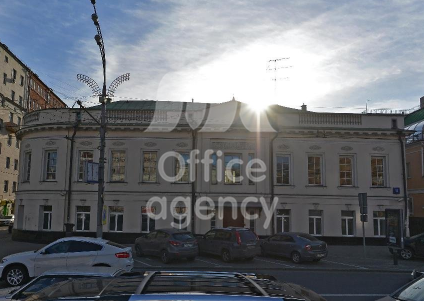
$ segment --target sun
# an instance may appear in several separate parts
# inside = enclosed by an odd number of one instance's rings
[[[268,104],[263,103],[259,102],[255,102],[253,103],[249,103],[249,107],[250,109],[258,114],[259,114],[266,110],[268,106]]]

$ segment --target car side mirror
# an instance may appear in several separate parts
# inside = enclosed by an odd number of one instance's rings
[[[39,254],[41,255],[45,255],[49,253],[45,250],[41,251]]]

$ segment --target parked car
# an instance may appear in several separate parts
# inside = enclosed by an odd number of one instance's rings
[[[242,259],[251,260],[256,256],[260,254],[260,249],[259,240],[256,234],[249,229],[243,228],[230,227],[228,228],[222,228],[210,230],[204,235],[198,238],[199,248],[199,252],[204,253],[211,254],[220,256],[225,263],[235,259]]]
[[[406,260],[410,260],[414,257],[424,257],[424,233],[423,233],[416,235],[409,238],[405,238],[404,241],[404,248],[399,251],[398,252],[398,253],[402,259]],[[389,248],[390,253],[393,254],[393,249]]]
[[[0,226],[10,226],[8,225],[13,224],[14,220],[14,216],[13,214],[9,216],[4,216],[0,215]]]
[[[175,229],[171,228],[172,229],[162,229],[153,231],[146,235],[136,239],[134,248],[137,256],[149,255],[160,256],[163,263],[167,264],[174,259],[181,258],[185,258],[191,261],[195,259],[198,254],[198,247],[197,242],[192,233],[188,231]]]
[[[403,286],[390,295],[377,300],[378,301],[391,301],[391,300],[395,301],[400,300],[415,301],[419,301],[424,300],[424,277],[421,276],[416,279]]]
[[[199,300],[270,301],[274,300],[295,301],[325,301],[325,299],[309,289],[294,284],[277,281],[273,276],[228,272],[178,271],[167,272],[155,271],[148,271],[141,277],[122,278],[122,277],[94,279],[72,279],[66,282],[61,282],[48,287],[27,299],[28,301],[59,300],[82,300],[86,301],[97,300],[189,300],[195,301]]]
[[[77,268],[54,269],[46,272],[34,279],[27,284],[19,288],[13,290],[9,295],[2,297],[0,295],[0,301],[19,300],[25,299],[43,289],[56,283],[71,279],[80,278],[114,277],[120,275],[124,275],[126,271],[118,268],[106,267],[81,267]]]
[[[7,256],[2,259],[0,263],[0,278],[5,280],[11,286],[16,286],[24,284],[29,278],[38,276],[51,269],[82,266],[106,266],[120,268],[129,271],[133,268],[134,263],[131,248],[127,247],[105,240],[96,238],[76,237],[69,237],[60,239],[38,250],[19,253]]]
[[[295,263],[299,263],[304,260],[318,261],[328,256],[327,244],[313,236],[308,234],[295,232],[281,232],[283,233],[278,233],[266,239],[261,241],[261,251],[262,255],[275,255],[290,258]]]

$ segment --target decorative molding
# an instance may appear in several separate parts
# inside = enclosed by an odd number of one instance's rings
[[[115,141],[117,142],[113,142],[112,145],[115,146],[121,146],[125,145],[125,143],[120,141]]]
[[[313,145],[308,148],[311,150],[320,150],[321,148],[321,147],[317,145]]]
[[[255,150],[255,144],[251,142],[212,142],[212,148],[216,150],[220,150],[224,149],[229,150]]]
[[[378,152],[383,152],[385,149],[383,147],[379,146],[375,147],[371,150]]]
[[[189,145],[185,142],[180,142],[175,145],[178,147],[183,148],[188,146]]]
[[[84,141],[80,142],[80,145],[85,146],[89,146],[93,144],[92,142],[88,141]]]
[[[147,142],[143,144],[147,147],[153,147],[157,145],[157,143],[153,142]]]
[[[341,147],[341,150],[346,151],[351,151],[354,149],[352,147],[348,146],[345,146]]]
[[[280,150],[286,150],[290,148],[290,146],[283,144],[279,144],[277,148]]]
[[[30,144],[29,143],[25,145],[26,150],[27,149],[30,148]]]
[[[56,142],[49,140],[51,141],[46,142],[46,144],[44,145],[51,146],[52,146],[56,144]]]

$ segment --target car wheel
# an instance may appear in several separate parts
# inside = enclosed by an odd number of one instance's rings
[[[291,258],[292,262],[296,263],[300,263],[301,261],[301,256],[299,252],[296,251],[291,254]]]
[[[141,248],[137,243],[135,246],[136,256],[139,257],[143,256],[143,253]]]
[[[196,257],[188,257],[187,260],[190,261],[194,261]]]
[[[413,251],[411,249],[407,248],[400,250],[400,255],[402,259],[407,260],[409,260],[413,258]]]
[[[251,261],[256,257],[250,257],[248,258],[244,259],[247,261]]]
[[[170,261],[169,255],[168,251],[164,250],[161,253],[161,260],[164,264],[168,264]]]
[[[229,251],[227,250],[223,250],[221,256],[223,261],[226,262],[230,262],[231,260],[231,256]]]
[[[16,266],[16,265],[8,268],[5,273],[5,279],[9,286],[19,286],[25,283],[28,279],[28,274],[26,269],[22,266]]]
[[[313,259],[313,262],[318,262],[322,259]]]

